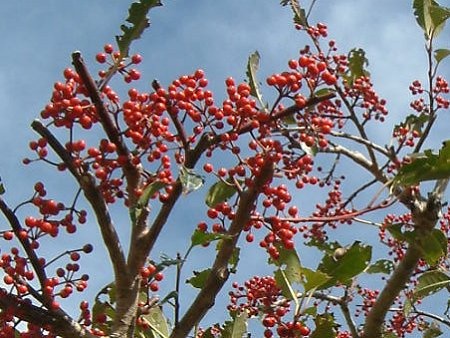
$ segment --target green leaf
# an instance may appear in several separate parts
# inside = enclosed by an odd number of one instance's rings
[[[5,193],[5,189],[4,185],[1,181],[1,177],[0,179],[0,195],[3,195]]]
[[[426,39],[429,40],[433,37],[437,36],[443,28],[446,20],[450,17],[450,13],[449,9],[441,6],[434,0],[414,0],[413,3],[414,14],[419,25],[423,29]]]
[[[131,208],[130,209],[130,217],[133,225],[134,225],[141,214],[143,209],[147,206],[150,199],[155,193],[163,188],[167,184],[160,182],[162,181],[155,181],[147,185],[147,186],[144,190],[138,201],[136,206]]]
[[[423,338],[435,338],[441,336],[443,333],[438,323],[434,321],[433,321],[428,328],[424,331],[423,336]]]
[[[389,274],[393,271],[394,267],[394,263],[392,261],[385,259],[381,259],[370,265],[366,272],[370,274],[378,273]]]
[[[157,264],[155,264],[157,269],[157,271],[162,271],[164,268],[172,266],[175,266],[183,262],[184,261],[180,258],[172,258],[169,256],[165,254],[161,254],[161,258],[160,256],[161,261]]]
[[[236,187],[230,182],[227,182],[220,180],[213,184],[209,190],[206,199],[206,204],[213,209],[216,205],[225,201],[232,197],[237,191]]]
[[[450,55],[450,50],[448,49],[436,49],[434,52],[434,56],[437,63],[439,63],[444,59]]]
[[[101,315],[106,315],[106,322],[99,324],[98,322],[94,322],[94,327],[100,329],[106,333],[109,334],[111,327],[113,321],[115,316],[115,309],[116,289],[114,283],[110,283],[101,289],[96,296],[92,310],[92,314],[93,318],[97,318]]]
[[[318,149],[316,145],[311,146],[313,147],[307,146],[304,142],[300,142],[301,149],[307,154],[313,157],[315,157],[318,152]]]
[[[310,338],[335,338],[336,336],[336,329],[335,331],[336,324],[334,320],[334,317],[330,314],[322,314],[324,315],[320,315],[315,318],[315,323],[316,327],[309,337]]]
[[[450,141],[445,141],[442,148],[440,149],[439,154],[433,154],[431,150],[427,150],[423,153],[417,154],[413,154],[411,163],[402,166],[393,181],[393,185],[394,189],[397,185],[408,186],[416,185],[423,181],[435,180],[440,179],[445,179],[450,177]]]
[[[316,271],[306,268],[301,265],[300,260],[297,253],[295,249],[289,250],[280,245],[277,245],[279,253],[279,258],[275,261],[271,262],[280,267],[286,267],[283,271],[287,280],[290,284],[297,283],[302,284],[306,292],[307,292],[321,285],[330,279],[328,275],[320,271]]]
[[[349,52],[348,57],[348,68],[347,72],[343,76],[344,78],[351,87],[355,80],[363,76],[368,76],[371,74],[365,69],[369,64],[367,57],[366,59],[365,51],[360,48],[354,48]]]
[[[443,29],[445,25],[446,21],[450,16],[450,9],[439,5],[435,5],[437,6],[431,6],[430,9],[430,14],[434,27],[433,36],[436,37]]]
[[[429,39],[430,28],[432,24],[429,8],[432,5],[436,5],[437,3],[433,0],[414,0],[413,3],[414,14],[416,18],[416,20],[419,26],[424,30],[425,36]]]
[[[282,122],[287,125],[289,126],[290,125],[297,125],[297,122],[294,116],[295,115],[289,115],[285,117],[283,117]]]
[[[225,324],[221,333],[221,337],[224,338],[240,338],[244,337],[247,332],[247,324],[248,316],[246,312],[239,312],[239,313],[235,315],[232,321],[227,321]]]
[[[397,224],[391,224],[388,226],[386,228],[393,238],[399,241],[406,241],[406,237],[404,233],[402,232],[402,228],[403,224],[399,223],[395,223]]]
[[[422,274],[418,279],[418,283],[416,287],[413,291],[412,297],[411,301],[414,303],[418,300],[436,293],[450,285],[450,277],[444,273],[435,269],[434,271],[429,271]]]
[[[204,177],[195,173],[193,170],[182,166],[180,170],[180,174],[179,178],[183,188],[182,191],[184,195],[186,195],[193,191],[194,191],[200,188],[204,183]]]
[[[146,207],[151,197],[157,192],[166,186],[166,184],[160,181],[155,181],[147,185],[147,186],[144,190],[138,201],[138,205],[141,207]]]
[[[153,336],[164,338],[169,337],[169,329],[167,321],[160,307],[156,306],[150,309],[148,314],[141,316],[147,322],[150,327],[151,331],[153,331]]]
[[[411,299],[406,298],[403,305],[403,315],[406,317],[408,317],[413,309],[413,305],[410,300]]]
[[[121,59],[128,57],[129,51],[130,46],[133,41],[139,39],[144,30],[149,27],[150,23],[147,17],[148,12],[153,8],[158,6],[162,6],[161,0],[139,0],[139,1],[132,3],[128,11],[129,14],[126,20],[126,24],[121,25],[122,35],[116,36],[116,41],[121,55]]]
[[[176,291],[172,291],[168,293],[163,299],[158,302],[159,305],[162,305],[172,299],[176,299],[178,297],[178,293]]]
[[[240,249],[239,247],[235,247],[233,250],[232,254],[228,263],[230,272],[232,273],[236,273],[239,260],[240,260]]]
[[[276,245],[279,253],[279,258],[275,261],[270,262],[274,264],[279,267],[285,267],[284,271],[290,283],[302,283],[303,279],[301,271],[302,267],[297,253],[295,249],[288,250],[281,245]]]
[[[275,271],[274,276],[276,283],[277,286],[281,289],[283,296],[290,300],[297,301],[297,295],[293,288],[292,287],[292,283],[289,279],[286,273],[286,270],[284,270],[280,268]]]
[[[304,9],[300,7],[298,0],[283,0],[279,3],[283,6],[290,5],[292,10],[294,14],[294,23],[298,24],[302,26],[307,27],[309,26],[307,20],[306,13]]]
[[[320,271],[316,271],[303,267],[300,270],[301,275],[304,277],[305,281],[302,282],[303,285],[305,290],[303,291],[307,292],[316,288],[322,285],[328,281],[329,281],[331,277],[324,273]]]
[[[206,329],[202,335],[202,338],[215,338],[218,336],[216,335],[211,332],[212,328],[213,327],[210,327]]]
[[[424,237],[419,233],[417,233],[416,237],[416,242],[421,250],[422,251],[424,260],[430,265],[435,265],[443,256],[447,254],[447,246],[448,244],[446,235],[439,229],[433,229],[428,235]]]
[[[198,271],[194,271],[194,276],[188,279],[186,282],[192,285],[193,287],[202,289],[211,271],[211,269],[209,268],[199,272]]]
[[[324,242],[313,238],[308,242],[307,241],[306,245],[311,247],[315,247],[321,251],[326,254],[332,255],[336,249],[342,247],[340,243],[336,241],[332,242]]]
[[[226,238],[230,238],[230,236],[225,234],[204,232],[197,229],[196,229],[193,234],[191,238],[191,246],[205,245],[213,241],[214,241]]]
[[[317,313],[318,308],[316,306],[312,306],[302,310],[302,313],[306,315],[309,315],[314,317],[318,314]]]
[[[397,338],[399,337],[395,334],[391,332],[385,332],[382,334],[382,338]]]
[[[228,262],[229,270],[232,273],[236,273],[237,266],[240,258],[240,248],[236,246],[236,247],[233,248],[233,251]],[[217,243],[216,250],[217,251],[219,251],[221,249],[223,242],[224,241],[220,241]],[[225,235],[224,238],[225,239],[229,239],[230,237],[229,235]]]
[[[325,255],[319,265],[318,270],[326,274],[331,277],[330,281],[322,285],[317,289],[324,289],[333,286],[338,283],[345,283],[366,269],[370,262],[372,250],[372,246],[363,245],[357,240],[339,259],[335,259],[332,255]]]
[[[313,97],[319,98],[328,96],[330,94],[335,93],[335,90],[334,90],[330,88],[321,88],[314,93]]]
[[[257,72],[259,68],[260,55],[258,51],[256,51],[250,55],[248,59],[246,75],[247,75],[248,80],[250,87],[250,94],[257,99],[260,106],[262,108],[266,107],[266,105],[263,101],[262,94],[260,90],[260,84],[257,79]]]

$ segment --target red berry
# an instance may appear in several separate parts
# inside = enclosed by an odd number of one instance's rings
[[[310,329],[308,328],[309,327],[303,326],[299,329],[300,334],[303,336],[308,336],[310,333]]]
[[[106,44],[104,47],[104,49],[105,53],[110,54],[114,51],[114,49],[112,45],[110,44]]]
[[[105,63],[107,58],[106,55],[107,54],[102,53],[98,53],[96,56],[96,58],[97,62],[101,63]]]
[[[134,54],[131,59],[132,63],[135,64],[139,64],[142,60],[143,59],[141,55],[139,54]]]

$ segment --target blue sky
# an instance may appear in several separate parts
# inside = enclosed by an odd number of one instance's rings
[[[31,167],[21,167],[21,159],[29,154],[27,147],[28,141],[35,137],[29,126],[49,99],[53,83],[62,78],[62,70],[70,64],[70,55],[75,50],[80,50],[92,68],[96,68],[93,58],[105,43],[112,42],[127,14],[128,1],[93,1],[89,0],[67,1],[48,0],[37,3],[33,1],[0,1],[2,49],[0,56],[0,112],[2,119],[0,126],[0,174],[7,187],[6,199],[14,204],[28,197],[35,180],[48,178],[49,192],[62,196],[66,195],[72,186],[62,175],[55,175],[45,166],[39,164]],[[155,78],[165,85],[180,75],[189,73],[198,68],[203,68],[218,99],[222,96],[224,79],[229,76],[243,81],[248,55],[257,49],[261,55],[260,78],[285,69],[288,59],[297,57],[298,51],[307,41],[291,27],[291,10],[279,6],[279,0],[234,0],[222,1],[200,0],[188,1],[173,0],[164,2],[164,7],[154,9],[150,14],[152,26],[132,48],[132,52],[140,52],[145,58],[140,68],[144,81],[136,85],[143,90]],[[318,0],[311,19],[328,23],[330,36],[336,40],[339,50],[345,53],[353,47],[360,47],[366,50],[374,83],[380,95],[388,99],[389,121],[399,121],[408,113],[409,99],[408,84],[416,78],[423,79],[425,75],[425,57],[423,36],[412,15],[411,1],[362,1],[342,0],[338,1]],[[155,253],[164,252],[172,255],[186,246],[182,233],[188,235],[204,214],[194,212],[202,196],[201,190],[181,201],[182,211],[189,210],[188,217],[173,216]],[[266,259],[255,245],[242,260],[246,277],[263,272]],[[99,260],[89,258],[85,262],[87,269],[98,269],[100,261],[105,272],[90,287],[92,294],[109,281],[102,245],[96,244]],[[68,243],[82,243],[98,234],[93,223],[80,229],[79,239],[67,238]],[[391,130],[387,124],[374,132],[377,138],[390,135]],[[118,211],[117,222],[126,224],[126,217]],[[439,133],[449,132],[445,124],[438,128]],[[213,315],[219,320],[222,312],[219,308]],[[445,42],[449,32],[445,33],[441,43]],[[364,235],[364,229],[354,231]],[[48,250],[62,250],[53,246]],[[197,260],[204,255],[199,252]]]

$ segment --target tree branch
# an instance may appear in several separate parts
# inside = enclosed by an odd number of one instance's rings
[[[38,278],[41,288],[45,287],[45,282],[47,278],[45,270],[41,265],[35,251],[31,248],[31,244],[28,238],[24,238],[19,234],[23,229],[18,219],[14,213],[9,207],[4,200],[0,196],[0,209],[4,215],[7,219],[16,237],[19,241],[24,249]],[[39,301],[40,301],[47,306],[49,306],[49,300],[44,298],[45,297],[40,297]]]
[[[116,277],[119,278],[123,277],[127,270],[124,254],[120,243],[120,239],[116,231],[111,219],[108,208],[101,193],[96,185],[94,177],[90,173],[80,171],[73,166],[72,158],[70,154],[46,127],[40,121],[34,120],[31,126],[36,132],[46,139],[48,143],[55,152],[61,159],[75,178],[82,189],[84,194],[94,211],[102,234],[103,240],[108,250]]]
[[[332,130],[331,135],[335,137],[345,138],[356,142],[362,144],[375,150],[384,155],[388,158],[391,158],[392,156],[391,152],[390,152],[385,148],[375,143],[361,137],[343,132],[333,131]]]
[[[236,215],[226,233],[227,237],[223,239],[215,260],[203,287],[182,318],[171,333],[170,338],[183,338],[187,336],[192,329],[204,316],[207,312],[214,304],[217,295],[227,280],[229,275],[228,266],[229,261],[233,253],[240,235],[243,230],[243,228],[250,218],[250,213],[263,186],[272,179],[274,170],[272,162],[266,159],[266,163],[263,166],[259,175],[254,180],[252,186],[245,191],[241,193]]]
[[[34,305],[28,300],[21,299],[13,295],[9,294],[4,290],[0,290],[0,308],[6,311],[11,311],[15,317],[23,321],[31,323],[39,327],[51,329],[52,333],[62,337],[73,338],[73,337],[88,338],[95,338],[96,336],[89,332],[63,312],[61,310],[55,311],[51,311]]]
[[[420,240],[426,240],[426,236],[430,233],[435,226],[439,218],[441,208],[440,201],[435,198],[435,195],[431,194],[427,200],[416,200],[411,207],[412,217],[413,215],[414,228],[419,232],[416,236],[416,241],[410,243],[405,253],[403,258],[397,266],[381,292],[366,318],[362,338],[380,338],[382,335],[384,321],[386,315],[399,293],[405,288],[405,284],[408,283],[417,265],[423,254],[420,244]],[[440,194],[443,188],[441,184],[437,184],[435,190]]]
[[[357,114],[355,113],[354,106],[350,105],[345,94],[343,93],[342,89],[336,86],[336,89],[340,97],[346,106],[350,114],[350,118],[353,122],[359,133],[362,139],[369,141],[366,131],[363,124],[359,121]],[[366,144],[366,148],[373,166],[374,168],[378,168],[377,161],[373,148]]]
[[[140,179],[140,171],[138,167],[131,162],[132,156],[121,136],[118,129],[106,108],[104,104],[97,86],[95,82],[89,73],[80,52],[74,52],[72,55],[73,64],[85,87],[89,96],[95,107],[101,124],[110,141],[116,145],[118,155],[126,159],[126,163],[122,166],[127,182],[128,197],[131,205],[134,205],[136,201],[134,190],[138,187]]]

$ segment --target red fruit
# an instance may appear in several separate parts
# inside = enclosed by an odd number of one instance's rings
[[[304,67],[308,66],[311,62],[309,58],[303,55],[299,58],[299,62],[298,62],[300,66],[300,67]]]
[[[289,68],[293,69],[297,69],[298,65],[298,64],[297,60],[291,59],[290,61],[289,59],[288,66],[289,64]]]
[[[324,81],[327,85],[335,85],[337,81],[337,80],[336,76],[327,71],[324,71],[321,76]]]
[[[227,87],[234,86],[235,83],[233,78],[232,77],[228,77],[225,82],[225,83]]]
[[[96,58],[97,62],[101,63],[105,63],[106,61],[106,54],[102,53],[98,53],[96,56]]]
[[[157,272],[159,273],[156,273],[154,277],[156,281],[160,281],[164,279],[164,276],[162,272]]]
[[[84,253],[91,253],[93,250],[93,245],[89,244],[85,244],[87,245],[84,245],[82,249]]]
[[[249,242],[249,243],[254,241],[254,235],[252,233],[248,233],[246,236],[246,241]]]
[[[291,206],[288,210],[288,214],[292,217],[293,217],[297,216],[298,212],[298,208],[295,206]]]
[[[78,261],[80,258],[80,254],[77,252],[72,252],[70,255],[71,260],[74,261]]]
[[[265,327],[272,327],[277,323],[276,318],[275,318],[271,316],[268,316],[264,318],[262,322]]]
[[[159,286],[157,282],[152,282],[149,286],[150,290],[153,292],[157,292],[159,290]]]
[[[9,276],[11,275],[5,275],[3,279],[5,284],[9,285],[14,283],[14,281],[13,277]]]
[[[136,54],[132,56],[131,60],[133,64],[139,64],[142,60],[143,59],[141,55],[140,54]]]
[[[206,163],[203,167],[204,171],[208,173],[212,172],[213,170],[213,165],[210,163]]]
[[[301,95],[297,95],[295,98],[295,102],[298,108],[304,108],[306,104],[306,99]]]
[[[310,329],[308,328],[309,327],[303,326],[299,329],[300,334],[303,336],[308,336],[310,333]]]
[[[3,233],[3,238],[6,240],[12,240],[12,239],[14,235],[12,231],[7,231]]]
[[[28,287],[25,285],[21,284],[17,286],[17,289],[20,294],[24,294],[28,292]]]
[[[104,47],[104,49],[105,53],[110,54],[112,53],[114,49],[112,45],[110,44],[106,44]]]
[[[200,231],[205,232],[207,231],[207,224],[204,222],[202,222],[197,225],[197,229]]]
[[[216,209],[212,208],[207,211],[207,213],[208,217],[212,219],[213,219],[217,218],[219,213],[218,212]]]

